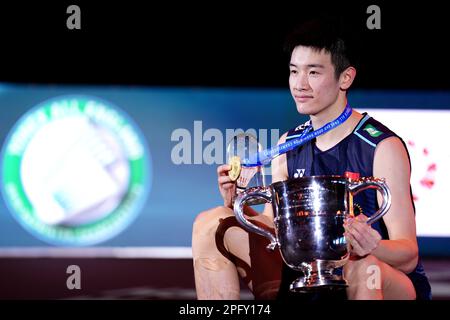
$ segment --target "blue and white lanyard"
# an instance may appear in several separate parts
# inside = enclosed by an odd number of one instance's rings
[[[251,167],[264,165],[268,164],[276,157],[294,149],[319,136],[331,130],[345,122],[349,118],[352,113],[352,108],[347,104],[344,110],[339,117],[316,130],[311,132],[312,126],[308,127],[301,136],[284,143],[268,149],[259,152],[254,154],[249,157],[242,160],[242,166],[247,167]]]

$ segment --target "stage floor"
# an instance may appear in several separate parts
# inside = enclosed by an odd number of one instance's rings
[[[0,258],[0,299],[141,299],[164,300],[196,300],[192,263],[192,259],[153,259],[81,258]],[[434,300],[450,300],[450,259],[423,259],[424,266],[431,283]],[[68,290],[66,282],[71,275],[66,272],[69,265],[76,265],[80,267],[81,275],[80,279],[81,289]],[[253,299],[252,294],[247,290],[242,290],[241,298],[247,300]]]

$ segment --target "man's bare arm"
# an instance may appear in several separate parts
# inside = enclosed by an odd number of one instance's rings
[[[414,211],[410,194],[410,173],[411,171],[408,156],[405,147],[398,137],[391,137],[381,142],[377,147],[374,160],[374,176],[386,179],[392,195],[392,202],[390,210],[383,218],[389,234],[389,240],[381,240],[377,248],[373,251],[373,255],[381,260],[406,273],[412,272],[417,264],[418,252]],[[378,201],[381,202],[381,197],[378,193]]]

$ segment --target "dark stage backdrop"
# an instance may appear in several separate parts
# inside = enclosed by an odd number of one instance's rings
[[[0,105],[2,116],[0,124],[1,162],[0,247],[104,246],[109,247],[190,247],[193,220],[199,212],[220,205],[221,199],[217,189],[216,168],[226,160],[226,144],[234,134],[245,131],[258,137],[263,147],[273,146],[284,132],[305,121],[305,117],[298,114],[287,89],[230,89],[196,88],[89,86],[55,86],[2,84],[0,88]],[[412,158],[413,171],[412,184],[417,213],[417,230],[424,244],[424,253],[450,253],[447,248],[439,247],[450,237],[449,214],[445,199],[449,185],[447,178],[450,174],[447,126],[450,120],[450,93],[435,91],[379,91],[355,90],[349,93],[350,104],[357,110],[366,111],[389,126],[404,138]],[[268,184],[271,180],[270,170],[266,170]],[[427,128],[433,122],[433,131]]]
[[[448,11],[441,1],[428,1],[424,3],[388,1],[360,1],[356,2],[334,1],[236,1],[202,2],[192,1],[150,2],[132,1],[68,1],[28,3],[3,3],[0,12],[0,36],[2,40],[0,81],[58,83],[127,84],[183,86],[215,86],[286,87],[288,72],[288,57],[283,51],[284,38],[294,27],[306,19],[327,15],[335,18],[352,37],[356,55],[359,61],[359,71],[355,87],[371,89],[450,89],[447,41],[448,28]],[[75,3],[80,7],[81,30],[69,30],[65,24],[70,15],[66,13],[67,7]],[[368,11],[369,5],[377,5],[380,10],[380,29],[368,29],[374,11]]]
[[[192,2],[145,3],[141,1],[111,2],[84,1],[49,3],[41,1],[37,3],[4,3],[0,10],[0,113],[0,137],[2,145],[2,196],[0,204],[0,247],[5,248],[76,246],[190,247],[192,221],[198,212],[220,204],[215,175],[216,166],[223,162],[225,142],[237,129],[252,130],[268,147],[284,132],[306,119],[297,114],[288,92],[288,56],[283,51],[284,38],[296,25],[311,17],[332,15],[355,37],[353,43],[359,59],[358,74],[349,98],[354,108],[368,111],[388,124],[407,141],[413,160],[413,186],[416,198],[418,230],[422,252],[432,255],[450,254],[447,238],[450,234],[445,201],[449,159],[446,127],[450,105],[449,65],[446,44],[448,13],[440,2],[415,3],[369,2],[350,3],[264,2],[259,1],[202,3]],[[81,9],[81,30],[68,30],[66,9],[74,3]],[[381,16],[380,29],[369,29],[367,22],[371,15],[367,10],[372,4],[379,5]]]

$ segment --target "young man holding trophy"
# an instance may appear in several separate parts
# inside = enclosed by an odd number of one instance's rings
[[[272,163],[272,187],[241,192],[236,199],[236,179],[239,174],[234,159],[233,168],[228,164],[218,167],[218,182],[224,205],[199,214],[194,223],[192,241],[196,290],[199,299],[240,299],[240,276],[258,299],[272,299],[284,297],[288,291],[321,292],[321,288],[344,288],[347,299],[429,299],[431,295],[429,284],[419,260],[415,221],[415,213],[410,190],[410,165],[408,153],[402,140],[386,127],[368,115],[359,113],[348,105],[346,94],[356,76],[356,70],[349,56],[347,46],[335,25],[311,20],[288,39],[288,49],[291,54],[289,84],[291,93],[299,113],[309,115],[310,121],[286,133],[280,138],[278,149],[264,154]],[[268,202],[262,215],[245,205],[246,201],[258,198]],[[243,170],[252,161],[242,160]],[[383,179],[361,179],[359,177],[378,177]],[[266,250],[268,243],[271,248],[276,250]]]

